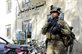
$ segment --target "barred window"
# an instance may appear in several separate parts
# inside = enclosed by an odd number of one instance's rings
[[[7,9],[7,13],[10,13],[11,11],[11,7],[12,5],[11,0],[6,0],[6,3],[7,7],[6,5]]]

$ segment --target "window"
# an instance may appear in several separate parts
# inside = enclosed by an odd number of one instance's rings
[[[7,36],[10,36],[11,30],[11,28],[7,28]]]
[[[31,1],[32,0],[25,0],[25,3],[27,3]]]
[[[32,28],[32,24],[30,23],[28,23],[27,28],[27,37],[30,38],[31,38]]]
[[[25,2],[23,0],[22,2],[22,8],[26,7],[25,6]]]
[[[12,5],[11,0],[6,0],[7,6],[6,5],[7,9],[7,13],[10,13],[11,11],[11,7]]]
[[[25,21],[23,23],[23,31],[27,32],[26,33],[27,38],[31,38],[32,30],[32,23],[29,23],[29,20]]]
[[[25,5],[27,7],[30,1],[31,0],[23,0],[22,3],[22,8],[25,8]]]
[[[10,25],[6,25],[6,33],[7,37],[9,37],[10,39],[11,35],[11,25],[9,24]]]
[[[0,38],[0,43],[7,43],[2,39]]]

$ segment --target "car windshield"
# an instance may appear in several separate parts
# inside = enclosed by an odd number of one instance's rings
[[[4,42],[2,41],[12,43],[14,42],[6,37],[1,37],[0,40],[1,38],[5,40],[1,41]]]
[[[8,45],[9,42],[3,38],[1,36],[0,38],[0,42],[3,43],[7,43]]]
[[[0,39],[0,43],[6,43],[4,40]]]

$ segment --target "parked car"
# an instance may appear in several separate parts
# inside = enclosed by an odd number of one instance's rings
[[[8,51],[4,54],[17,54],[17,49],[21,48],[20,47],[20,45],[12,44],[8,44],[7,46],[7,50],[5,51]]]
[[[0,37],[0,54],[4,54],[8,51],[9,51],[7,48],[8,43],[9,44],[13,44],[13,41],[8,40],[8,38],[4,38]]]

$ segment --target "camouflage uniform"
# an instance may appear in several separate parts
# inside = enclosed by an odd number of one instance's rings
[[[48,30],[46,30],[47,24],[43,27],[46,27],[42,30],[44,30],[43,33],[45,33],[47,37],[48,41],[47,46],[47,54],[66,54],[66,52],[67,54],[66,49],[62,41],[62,39],[61,39],[59,34],[53,35],[53,34],[49,32],[45,32]],[[62,25],[64,27],[66,27],[62,29],[62,33],[67,34],[68,34],[70,29],[69,28],[67,24],[67,23],[64,22],[66,21],[60,20],[57,22]],[[65,24],[64,25],[64,23],[65,23]]]

